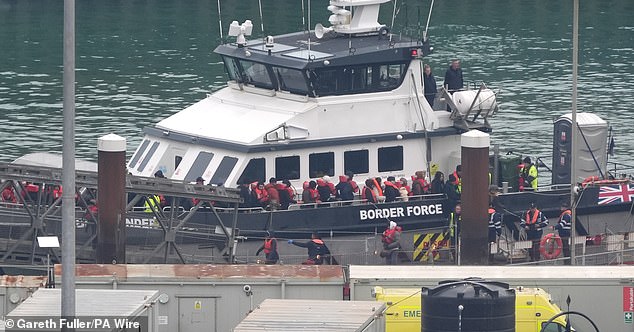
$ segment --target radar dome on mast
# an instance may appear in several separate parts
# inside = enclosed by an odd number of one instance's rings
[[[238,21],[234,21],[230,24],[229,29],[228,36],[236,36],[236,43],[238,47],[242,47],[246,46],[247,42],[245,36],[250,36],[252,33],[253,25],[251,20],[247,20],[240,25]]]
[[[333,14],[329,17],[329,21],[332,27],[324,27],[320,24],[315,25],[315,34],[317,38],[321,38],[326,34],[332,31],[344,34],[362,34],[377,33],[386,28],[386,26],[378,22],[380,4],[391,1],[389,0],[331,0],[328,9]]]

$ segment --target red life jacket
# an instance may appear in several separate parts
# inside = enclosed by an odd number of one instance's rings
[[[315,244],[322,245],[324,244],[323,240],[319,239],[312,239],[311,241],[315,243]]]
[[[560,221],[564,216],[565,215],[572,215],[571,209],[570,211],[569,209],[564,211],[560,214],[559,219]]]
[[[270,239],[265,239],[264,244],[264,248],[263,250],[265,254],[268,254],[272,252],[272,244],[274,239],[272,238],[268,238]]]
[[[429,183],[426,182],[425,179],[418,178],[413,181],[418,182],[423,192],[429,192],[430,187]]]
[[[374,202],[377,202],[376,195],[376,194],[372,189],[368,187],[364,187],[364,189],[362,191],[362,199],[368,199],[367,195],[366,194],[367,191],[371,192],[371,195]]]
[[[2,192],[2,198],[5,202],[16,203],[17,201],[13,189],[10,187],[6,187]]]
[[[389,186],[397,190],[400,188],[395,184],[389,181],[385,181],[384,183],[387,188]]]
[[[372,180],[376,189],[377,189],[378,193],[379,196],[383,196],[383,192],[381,186],[379,185],[377,180],[375,179],[377,178],[373,178]]]
[[[383,242],[387,244],[390,244],[394,242],[395,235],[398,231],[400,233],[402,230],[403,229],[399,226],[397,226],[393,229],[388,229],[383,232]]]
[[[454,170],[453,174],[456,180],[454,180],[456,181],[452,184],[457,185],[460,183],[461,178],[456,170],[455,172]]]
[[[530,210],[526,212],[525,221],[526,221],[526,225],[532,225],[537,223],[537,219],[540,213],[540,211],[536,209],[535,208],[535,212],[532,217],[531,219],[530,214]]]
[[[309,188],[309,191],[312,199],[316,202],[320,200],[320,196],[318,190],[316,189]]]
[[[58,188],[53,189],[53,198],[56,199],[62,196],[63,192],[61,185],[58,190]]]

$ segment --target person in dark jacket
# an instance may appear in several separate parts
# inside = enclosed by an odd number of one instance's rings
[[[446,70],[444,81],[444,87],[451,93],[452,93],[463,88],[464,85],[463,80],[463,76],[462,71],[460,67],[460,60],[454,59],[451,63],[450,67]]]
[[[445,184],[444,175],[441,171],[437,171],[434,176],[434,178],[431,183],[431,193],[434,194],[441,194],[445,192]]]
[[[321,265],[325,262],[329,262],[330,256],[331,255],[330,251],[323,241],[320,237],[318,233],[313,232],[311,236],[311,240],[307,242],[297,242],[293,240],[288,240],[288,243],[295,245],[300,247],[307,248],[308,252],[308,259],[301,264],[306,265]]]
[[[435,97],[437,93],[437,84],[433,74],[430,66],[426,64],[424,67],[424,95],[429,104],[429,105],[433,107]]]
[[[447,197],[447,205],[446,212],[453,212],[455,208],[456,204],[460,203],[460,195],[457,186],[454,184],[456,180],[454,175],[450,173],[448,181],[445,184],[445,193]]]
[[[338,200],[345,201],[350,201],[354,200],[354,190],[351,183],[348,181],[348,177],[346,176],[339,176],[339,181],[340,181],[335,187],[336,193],[336,197]]]
[[[399,189],[396,184],[396,181],[394,176],[389,176],[385,182],[384,181],[385,188],[383,192],[383,193],[385,197],[385,202],[392,202],[396,201],[397,197],[400,197],[400,193]]]
[[[570,240],[572,228],[572,213],[567,203],[561,204],[561,213],[558,224],[555,227],[559,235],[562,240],[562,244],[563,254],[565,258],[564,263],[566,265],[571,265],[570,257],[571,253],[570,248]]]
[[[277,248],[277,239],[273,236],[272,231],[267,231],[266,234],[263,245],[257,250],[256,255],[257,257],[263,250],[265,254],[265,264],[275,264],[279,261],[279,256]]]

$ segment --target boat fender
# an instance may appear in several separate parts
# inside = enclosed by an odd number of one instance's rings
[[[563,246],[562,240],[557,234],[551,233],[543,237],[540,242],[540,252],[543,257],[547,259],[553,259],[558,257],[561,253]]]
[[[389,28],[385,27],[381,27],[378,32],[379,34],[379,39],[383,39],[388,37],[389,33]]]

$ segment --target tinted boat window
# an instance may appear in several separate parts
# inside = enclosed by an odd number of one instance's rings
[[[239,76],[239,70],[236,62],[234,58],[223,57],[224,65],[225,63],[225,68],[230,80],[240,81]]]
[[[182,156],[175,156],[174,164],[175,163],[174,169],[177,169],[183,158]]]
[[[141,144],[139,148],[132,158],[130,162],[130,166],[131,168],[135,168],[136,164],[145,151],[149,144],[149,140],[145,139]]]
[[[363,93],[385,91],[393,90],[401,84],[407,71],[408,63],[389,63],[384,64],[370,64],[366,66],[345,67],[323,68],[318,68],[308,72],[310,83],[317,96],[321,96],[336,95],[354,93]]]
[[[378,171],[381,172],[403,170],[403,146],[397,146],[395,147],[387,147],[378,149]]]
[[[280,90],[287,91],[294,93],[303,94],[308,94],[308,88],[306,84],[306,80],[302,72],[298,70],[291,69],[278,67],[274,67],[273,70],[275,75],[278,82],[278,87]]]
[[[334,176],[334,152],[329,152],[327,153],[317,153],[309,155],[309,177],[314,178],[321,177],[325,175]]]
[[[276,170],[275,171],[275,177],[281,179],[286,179],[291,180],[300,178],[300,160],[299,156],[291,156],[289,157],[280,157],[276,158],[275,163]]]
[[[213,157],[213,153],[205,152],[199,152],[199,153],[189,170],[187,174],[184,179],[185,182],[194,182],[198,176],[202,176],[204,172],[208,166]]]
[[[216,171],[209,182],[211,184],[224,185],[229,175],[233,169],[236,164],[238,159],[234,157],[225,156],[220,163]]]
[[[159,142],[154,142],[151,146],[148,152],[145,156],[141,162],[140,167],[139,165],[138,171],[141,172],[144,170],[148,163],[151,158],[157,149],[159,145]]]
[[[259,158],[255,159],[251,159],[248,163],[238,180],[238,184],[251,183],[256,181],[260,181],[264,182],[266,173],[265,160],[264,158]]]
[[[273,88],[273,84],[268,70],[266,66],[262,64],[244,60],[240,60],[240,64],[242,68],[242,82],[253,85],[257,87],[268,88]]]
[[[369,155],[368,150],[356,150],[354,151],[348,151],[344,152],[344,169],[346,173],[351,172],[355,174],[363,174],[369,172]]]

